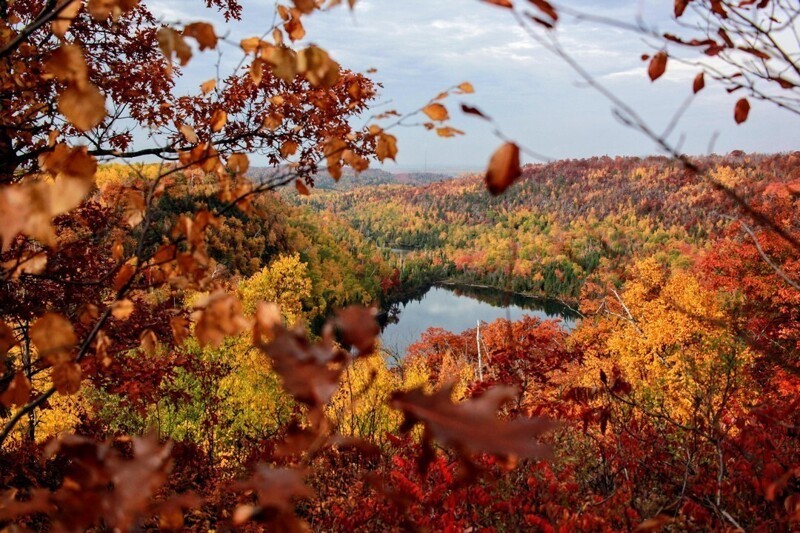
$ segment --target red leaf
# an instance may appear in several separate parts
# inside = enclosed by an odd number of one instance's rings
[[[702,71],[695,76],[693,83],[693,93],[697,93],[705,87],[704,74]]]
[[[738,100],[735,106],[734,115],[735,120],[738,125],[746,121],[748,117],[750,109],[750,104],[746,98],[741,98],[743,99]]]

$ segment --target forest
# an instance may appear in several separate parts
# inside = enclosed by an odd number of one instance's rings
[[[297,0],[275,3],[260,36],[238,35],[243,6],[234,0],[209,0],[196,5],[229,23],[162,20],[158,3],[141,0],[18,0],[0,3],[0,400],[0,527],[4,531],[790,531],[800,522],[800,152],[758,153],[742,150],[689,156],[590,76],[585,82],[611,100],[620,122],[653,141],[662,155],[590,157],[524,162],[533,151],[502,133],[502,126],[473,105],[454,101],[475,94],[472,82],[458,82],[411,110],[387,110],[380,100],[381,82],[339,65],[331,52],[304,40],[309,20],[335,10],[359,10],[360,2]],[[675,20],[698,15],[705,25],[682,37],[602,19],[665,45],[641,60],[653,83],[689,53],[722,58],[732,73],[701,62],[686,91],[737,92],[730,127],[747,123],[751,98],[790,115],[800,110],[798,57],[779,43],[800,14],[795,6],[777,1],[680,0],[669,9]],[[540,318],[500,319],[463,332],[430,327],[398,357],[389,359],[381,339],[381,323],[393,310],[440,282],[559,302],[580,317],[572,328]],[[379,165],[399,157],[402,125],[448,141],[464,135],[452,117],[458,112],[494,126],[499,139],[483,173],[388,171]],[[584,15],[544,0],[484,0],[479,9],[508,13],[568,66],[573,58],[547,39],[566,18]],[[216,77],[189,91],[179,81],[192,62],[202,62]],[[237,55],[233,71],[223,75],[222,50]]]

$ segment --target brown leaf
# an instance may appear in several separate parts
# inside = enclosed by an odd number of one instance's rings
[[[200,50],[212,49],[216,48],[217,42],[217,37],[211,24],[203,22],[196,22],[188,25],[184,28],[183,33],[184,36],[191,37],[197,40]]]
[[[189,327],[189,320],[182,316],[177,316],[170,319],[170,324],[173,335],[173,337],[178,345],[182,344],[189,336],[190,332]]]
[[[221,131],[224,127],[227,121],[227,113],[221,109],[216,109],[213,114],[210,121],[210,125],[213,132],[217,132]]]
[[[69,84],[59,96],[58,105],[59,110],[71,124],[81,131],[87,131],[100,124],[107,114],[105,106],[105,97],[94,85],[88,84],[82,89],[76,84]]]
[[[195,335],[202,346],[210,345],[215,348],[219,346],[226,336],[236,335],[248,327],[248,323],[243,317],[241,304],[237,298],[229,294],[220,291],[209,296],[199,304],[200,309],[197,313],[198,318],[195,329]]]
[[[446,121],[449,117],[446,107],[444,105],[437,103],[432,103],[423,108],[423,112],[432,120],[437,121]]]
[[[691,0],[674,0],[674,14],[677,19],[682,16]]]
[[[7,325],[4,321],[0,320],[0,375],[3,373],[5,368],[1,359],[5,357],[9,350],[15,346],[17,342],[12,328]]]
[[[249,159],[247,155],[240,153],[229,155],[227,163],[228,168],[235,174],[242,175],[248,171],[249,167]]]
[[[558,14],[555,7],[546,0],[528,0],[533,4],[543,13],[552,19],[554,22],[558,20]]]
[[[63,0],[57,5],[60,9],[57,19],[51,23],[51,29],[54,35],[62,39],[76,17],[82,6],[82,0]],[[60,8],[66,4],[68,4],[65,8]]]
[[[272,526],[271,530],[280,531],[304,531],[308,527],[294,514],[295,500],[313,497],[313,492],[303,481],[304,472],[299,470],[286,468],[274,469],[259,463],[250,479],[238,482],[235,487],[239,490],[255,492],[257,498],[256,505],[239,505],[233,514],[233,523],[238,526],[253,520],[268,522]]]
[[[190,125],[182,124],[179,129],[185,140],[191,144],[196,144],[199,140],[194,130]]]
[[[0,396],[0,403],[7,407],[15,406],[22,406],[28,403],[31,391],[31,385],[28,379],[22,371],[18,371],[6,390]]]
[[[734,112],[734,117],[737,124],[741,124],[747,120],[750,110],[750,106],[749,102],[746,98],[742,98],[736,102]]]
[[[297,142],[291,140],[287,140],[281,145],[280,149],[280,153],[283,158],[287,158],[292,155],[296,153],[299,146]]]
[[[292,0],[295,7],[298,11],[304,14],[308,14],[312,12],[316,9],[316,4],[315,0]]]
[[[430,395],[421,387],[404,392],[394,392],[391,402],[392,406],[404,412],[405,419],[401,429],[405,432],[410,431],[419,422],[425,426],[427,439],[434,439],[457,450],[523,458],[544,457],[551,455],[550,448],[535,440],[554,427],[554,423],[538,418],[523,418],[507,421],[498,418],[497,412],[504,403],[516,397],[516,390],[510,387],[501,386],[493,387],[480,396],[456,404],[451,401],[453,385],[448,385]]]
[[[659,51],[650,61],[648,69],[648,74],[651,80],[654,81],[660,77],[665,73],[666,69],[668,56],[665,51]]]
[[[155,352],[158,346],[158,340],[154,332],[150,329],[146,329],[141,333],[140,338],[140,344],[139,348],[146,354],[152,356]]]
[[[380,333],[380,328],[376,318],[376,310],[373,308],[368,308],[360,306],[350,306],[337,312],[336,317],[335,324],[341,335],[343,342],[358,349],[360,355],[368,354],[373,351],[376,339]]]
[[[30,337],[42,357],[53,365],[70,360],[70,355],[77,341],[72,325],[67,319],[57,313],[46,313],[37,319],[30,328]]]
[[[461,108],[464,113],[474,115],[484,119],[485,120],[491,120],[490,118],[477,108],[471,106],[466,104],[461,104]]]
[[[507,142],[500,147],[491,157],[488,169],[485,178],[486,185],[491,194],[498,195],[505,191],[521,174],[519,147],[513,143]]]
[[[696,94],[705,87],[704,74],[703,72],[699,72],[695,77],[693,83],[693,93]]]
[[[302,180],[298,179],[296,180],[295,181],[295,186],[298,193],[304,196],[308,196],[310,195],[310,191],[308,187],[304,184]]]
[[[385,159],[397,160],[395,158],[398,151],[397,146],[397,140],[395,136],[382,132],[378,137],[376,148],[376,155],[382,163]]]
[[[78,363],[70,362],[64,362],[56,365],[53,369],[51,377],[55,388],[61,395],[71,395],[77,393],[80,389],[80,385],[82,377],[81,367]]]
[[[313,407],[320,407],[327,403],[339,387],[339,379],[348,357],[346,353],[335,348],[329,329],[323,332],[323,338],[315,344],[310,343],[304,331],[298,328],[289,330],[277,324],[273,326],[274,340],[259,348],[272,360],[273,368],[281,378],[284,389],[298,401]]]
[[[160,49],[167,60],[167,73],[171,75],[172,69],[172,60],[174,56],[179,59],[181,66],[185,66],[191,58],[192,54],[191,48],[187,45],[181,34],[169,27],[161,27],[157,33],[157,40]]]

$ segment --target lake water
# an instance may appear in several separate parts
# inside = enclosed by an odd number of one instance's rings
[[[577,314],[558,302],[524,297],[506,293],[492,289],[482,289],[467,287],[455,287],[443,285],[432,287],[420,297],[398,305],[399,315],[396,322],[390,322],[383,328],[381,339],[384,348],[397,357],[402,357],[410,345],[418,341],[422,333],[429,328],[437,327],[457,333],[471,328],[475,328],[478,320],[489,323],[499,318],[521,319],[526,314],[542,319],[561,319],[564,327],[570,330],[575,326]]]

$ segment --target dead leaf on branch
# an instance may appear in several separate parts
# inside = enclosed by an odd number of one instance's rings
[[[250,479],[238,482],[233,486],[239,491],[252,491],[256,496],[256,505],[244,504],[237,507],[233,514],[233,525],[241,525],[247,522],[254,521],[265,523],[280,531],[292,531],[305,530],[307,525],[294,514],[295,500],[313,497],[314,493],[303,481],[304,472],[300,470],[281,468],[275,469],[262,464],[256,466],[255,472]]]

